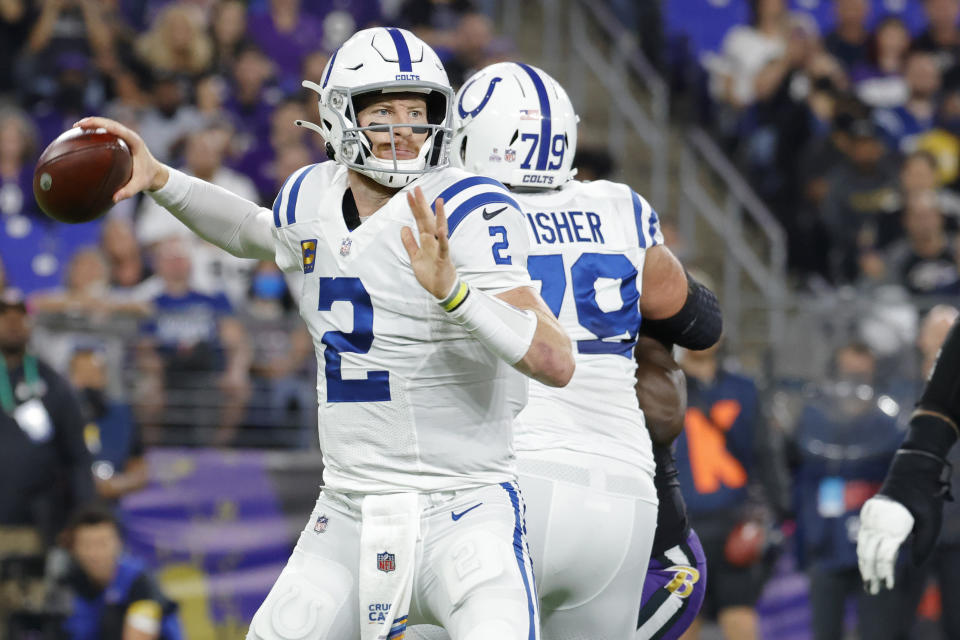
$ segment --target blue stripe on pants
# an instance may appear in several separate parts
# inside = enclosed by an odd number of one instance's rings
[[[527,575],[525,559],[525,550],[523,538],[524,525],[519,506],[519,496],[516,489],[509,483],[500,483],[508,494],[514,510],[515,520],[514,539],[513,543],[516,557],[526,592],[529,615],[529,629],[528,640],[536,640],[536,613],[534,603],[534,597]]]

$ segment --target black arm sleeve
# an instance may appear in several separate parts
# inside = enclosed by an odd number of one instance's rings
[[[950,489],[951,467],[946,457],[958,438],[958,420],[960,416],[960,332],[960,324],[955,323],[948,334],[920,400],[917,411],[911,416],[907,436],[894,458],[880,493],[890,497],[904,505],[915,518],[912,554],[915,563],[919,565],[926,561],[934,547],[941,528],[943,504],[944,500],[952,500]]]
[[[698,282],[687,273],[688,293],[683,307],[673,317],[658,320],[644,319],[642,325],[645,334],[666,344],[671,343],[692,350],[702,350],[714,345],[720,338],[722,331],[722,315],[716,295]]]
[[[669,549],[686,541],[690,528],[685,505],[680,489],[677,470],[671,445],[660,445],[654,444],[653,449],[656,466],[655,484],[657,491],[659,503],[656,532],[651,553],[652,557],[659,556]]]
[[[957,428],[960,423],[960,322],[955,322],[947,336],[920,399],[917,414],[912,418],[905,446],[928,451],[944,459],[960,433]],[[926,413],[928,417],[918,422],[917,418]],[[922,432],[918,427],[924,427]]]

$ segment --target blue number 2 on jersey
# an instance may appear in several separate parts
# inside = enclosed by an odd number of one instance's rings
[[[319,296],[318,311],[329,311],[336,300],[352,303],[354,330],[348,333],[340,331],[326,331],[320,340],[326,347],[324,352],[327,402],[364,402],[387,401],[391,399],[389,384],[389,372],[381,370],[369,371],[366,379],[343,380],[341,374],[341,353],[367,353],[373,344],[373,309],[370,297],[359,278],[344,277],[340,278],[320,277],[319,282]]]
[[[629,259],[621,254],[583,253],[569,269],[578,322],[585,328],[595,335],[598,339],[577,341],[578,352],[589,354],[615,353],[631,358],[641,320],[638,303],[639,295],[636,285],[637,271]],[[532,279],[541,281],[541,296],[555,315],[559,316],[567,284],[562,254],[534,255],[528,257],[528,270]],[[596,283],[599,278],[620,280],[619,291],[622,305],[619,309],[603,312],[596,300]],[[608,340],[619,336],[618,340]],[[625,333],[629,338],[622,338]]]

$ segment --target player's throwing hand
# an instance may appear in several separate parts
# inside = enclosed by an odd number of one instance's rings
[[[114,194],[113,199],[115,203],[135,195],[143,190],[156,190],[162,188],[168,179],[168,172],[166,167],[155,159],[140,136],[131,129],[114,120],[100,117],[85,117],[73,125],[87,129],[102,128],[123,140],[130,150],[133,160],[133,170],[130,180]]]
[[[412,268],[419,283],[429,292],[437,298],[442,300],[449,294],[457,278],[455,268],[449,256],[448,229],[442,199],[436,200],[436,213],[435,217],[420,187],[416,187],[413,193],[407,192],[407,200],[416,221],[419,234],[419,245],[410,227],[404,227],[401,231],[401,238],[410,258]]]

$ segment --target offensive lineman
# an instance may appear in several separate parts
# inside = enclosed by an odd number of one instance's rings
[[[548,385],[566,385],[575,367],[569,340],[533,288],[526,271],[527,237],[519,207],[498,182],[445,167],[452,93],[440,60],[427,45],[404,29],[377,28],[357,32],[331,58],[320,84],[303,83],[319,93],[320,126],[305,124],[321,133],[332,161],[302,168],[287,180],[271,211],[157,163],[136,133],[101,117],[81,120],[80,127],[103,127],[125,139],[134,156],[134,175],[115,196],[116,201],[144,190],[202,237],[238,256],[274,260],[286,271],[305,274],[299,307],[314,339],[319,363],[318,392],[325,487],[287,565],[250,625],[249,640],[402,638],[408,620],[443,625],[455,640],[539,638],[537,601],[523,527],[523,501],[516,486],[511,440],[513,418],[525,402],[526,380],[509,366]]]
[[[715,295],[690,278],[664,244],[657,216],[648,203],[626,185],[602,181],[587,183],[572,180],[578,118],[562,86],[540,69],[521,63],[497,63],[477,72],[456,95],[457,122],[451,150],[452,163],[494,178],[510,187],[526,218],[531,246],[527,266],[532,278],[541,282],[541,295],[575,343],[577,369],[569,385],[561,391],[531,382],[529,405],[518,416],[514,429],[521,485],[528,499],[528,531],[541,602],[541,617],[544,639],[627,639],[637,635],[638,615],[657,519],[657,491],[654,484],[655,459],[634,388],[633,352],[642,318],[646,335],[691,349],[704,349],[719,340],[721,321]],[[697,560],[692,552],[683,570],[684,585],[694,586]]]

